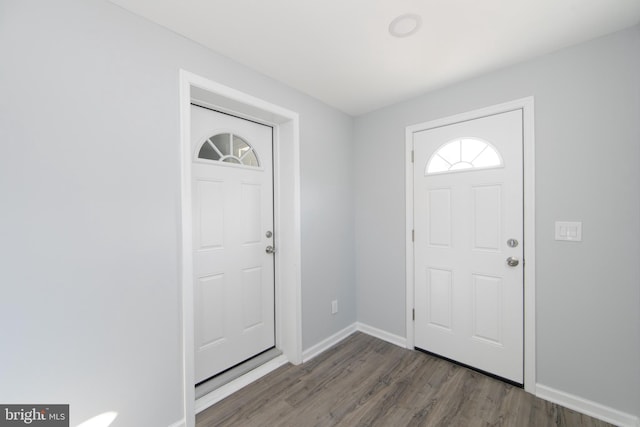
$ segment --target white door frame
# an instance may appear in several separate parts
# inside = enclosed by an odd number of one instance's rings
[[[519,109],[523,109],[523,184],[524,212],[524,373],[524,387],[527,392],[535,394],[536,381],[535,360],[535,208],[535,167],[534,134],[534,97],[528,97],[513,101],[406,127],[405,140],[406,236],[406,321],[407,348],[414,349],[414,324],[413,320],[414,298],[414,249],[413,240],[414,216],[414,192],[412,155],[413,145],[413,133]]]
[[[192,161],[190,105],[193,101],[220,111],[268,125],[273,127],[274,163],[274,228],[278,250],[275,260],[275,279],[276,347],[282,351],[285,358],[294,365],[302,362],[301,304],[300,189],[299,141],[299,115],[291,111],[184,70],[180,70],[180,160],[181,182],[181,242],[180,265],[181,269],[183,373],[184,422],[187,427],[195,427],[194,354],[194,320],[192,233],[191,165]]]

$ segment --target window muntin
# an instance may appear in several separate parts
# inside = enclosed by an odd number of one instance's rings
[[[425,175],[480,169],[498,168],[503,166],[503,160],[500,154],[492,144],[479,138],[467,137],[465,138],[458,138],[448,142],[439,147],[432,155],[427,163],[425,171]]]
[[[252,167],[261,167],[256,153],[252,146],[245,140],[237,135],[229,133],[221,133],[213,136],[204,141],[198,153],[198,159],[242,165]]]

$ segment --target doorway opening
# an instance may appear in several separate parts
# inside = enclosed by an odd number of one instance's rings
[[[463,245],[472,245],[471,250],[464,252],[465,257],[477,252],[482,257],[479,266],[494,262],[483,260],[495,254],[502,258],[502,248],[514,249],[512,236],[502,236],[499,224],[493,224],[500,213],[492,213],[489,208],[500,205],[500,177],[488,176],[481,186],[465,182],[471,174],[486,175],[498,174],[504,165],[501,155],[487,155],[495,150],[492,143],[480,139],[467,140],[471,135],[461,135],[462,139],[448,134],[447,130],[458,128],[465,133],[472,122],[509,113],[522,117],[520,128],[512,133],[522,149],[521,159],[522,181],[517,185],[522,191],[521,207],[521,213],[512,215],[521,219],[522,245],[516,249],[522,251],[521,273],[517,272],[517,254],[508,253],[506,261],[500,257],[497,269],[508,274],[519,273],[523,279],[522,297],[519,303],[523,306],[521,343],[512,339],[514,351],[522,350],[520,362],[513,362],[513,371],[518,372],[518,365],[523,367],[521,374],[526,392],[535,393],[535,247],[533,98],[530,97],[490,107],[407,127],[405,148],[406,154],[406,324],[408,348],[425,347],[424,343],[442,339],[443,347],[449,345],[456,354],[468,354],[476,350],[463,351],[460,343],[448,342],[447,334],[452,332],[454,318],[452,318],[456,295],[461,286],[454,287],[454,281],[466,274],[472,293],[459,299],[461,307],[467,307],[468,324],[472,324],[467,342],[474,342],[470,345],[500,348],[503,336],[497,335],[503,331],[494,325],[501,319],[492,309],[501,299],[503,286],[499,274],[481,271],[484,267],[471,267],[463,272],[454,271],[459,264],[447,259]],[[470,196],[469,210],[461,203],[458,207],[461,219],[458,223],[467,228],[472,237],[454,242],[454,235],[448,232],[455,219],[453,201],[456,191]],[[420,249],[416,249],[418,239],[428,235],[430,227],[434,233]],[[420,135],[422,153],[415,152],[416,135]],[[420,174],[414,160],[421,155]],[[424,222],[425,217],[435,219],[435,223]],[[518,154],[510,162],[520,162]],[[471,211],[476,213],[475,217],[466,218]],[[417,320],[422,322],[421,329],[417,330]],[[425,194],[416,195],[422,186]],[[422,265],[417,265],[419,252]],[[484,153],[486,159],[474,155]],[[425,324],[429,324],[429,331],[425,333]],[[421,218],[416,218],[417,207]]]
[[[180,109],[181,233],[181,274],[184,414],[186,427],[195,426],[195,413],[203,410],[237,390],[285,363],[298,364],[302,362],[301,312],[300,212],[299,120],[297,113],[186,71],[180,70]],[[197,399],[194,386],[196,382],[195,365],[194,291],[193,218],[192,164],[193,158],[191,127],[191,103],[203,106],[273,128],[273,196],[274,228],[278,230],[278,255],[275,259],[274,290],[274,308],[275,347],[283,354],[256,367]]]

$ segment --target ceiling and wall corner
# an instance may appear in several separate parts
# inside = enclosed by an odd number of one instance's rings
[[[202,44],[211,49],[305,93],[351,115],[356,116],[474,76],[520,62],[631,26],[640,21],[640,3],[636,0],[538,0],[534,1],[484,0],[417,1],[413,0],[329,0],[321,1],[275,0],[266,1],[254,0],[110,0],[121,6]],[[407,13],[419,15],[423,26],[409,38],[393,38],[387,30],[392,20]]]

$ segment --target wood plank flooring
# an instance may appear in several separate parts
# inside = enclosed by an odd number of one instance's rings
[[[317,426],[514,426],[611,426],[609,424],[535,397],[521,389],[424,353],[404,349],[361,333],[356,333],[307,363],[297,366],[285,365],[197,415],[197,427],[230,426],[290,426],[294,427]]]

